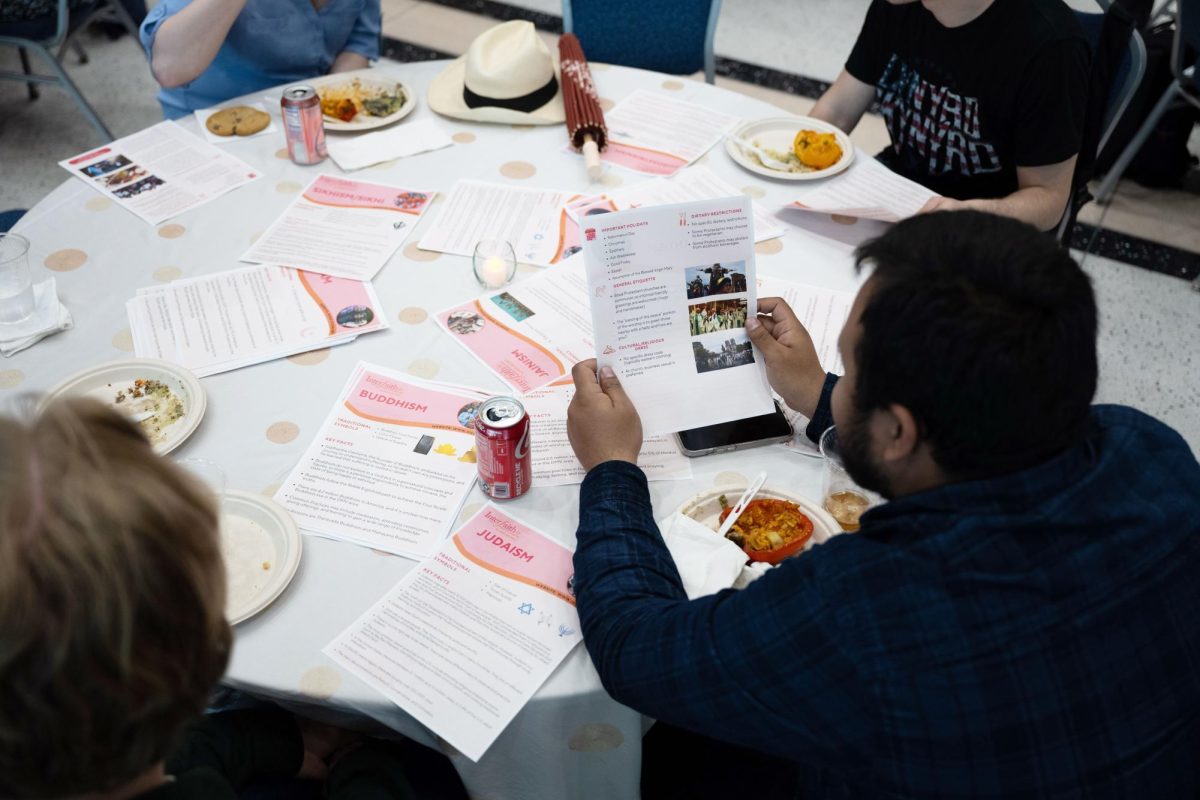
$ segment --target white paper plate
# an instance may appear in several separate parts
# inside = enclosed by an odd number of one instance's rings
[[[724,494],[730,506],[736,504],[747,485],[728,485],[701,492],[680,506],[678,512],[688,516],[716,532],[720,526],[719,516],[722,510],[719,499]],[[830,538],[843,532],[837,522],[820,505],[798,495],[764,486],[755,497],[784,500],[797,504],[813,523],[813,533],[801,553],[811,549],[814,545],[824,543]]]
[[[405,117],[415,109],[417,104],[417,96],[409,86],[403,82],[374,70],[366,69],[323,76],[307,82],[320,93],[321,88],[347,85],[357,77],[364,88],[379,87],[389,89],[399,86],[405,94],[405,102],[398,110],[385,117],[376,117],[360,114],[348,123],[328,116],[323,116],[325,131],[358,132],[371,130],[389,125]]]
[[[221,543],[227,578],[226,617],[231,624],[237,624],[255,615],[271,604],[283,592],[294,576],[301,559],[302,545],[297,527],[289,512],[274,501],[262,495],[239,491],[227,491],[222,498]]]
[[[845,170],[853,161],[855,149],[853,144],[845,133],[835,126],[823,121],[807,117],[774,117],[746,122],[732,131],[731,136],[757,143],[761,147],[787,152],[792,151],[795,135],[802,129],[834,134],[843,152],[841,159],[830,167],[818,171],[797,173],[783,172],[765,167],[753,157],[743,152],[739,146],[729,139],[725,140],[725,150],[735,162],[749,171],[770,178],[789,181],[806,181],[827,178]]]
[[[148,379],[162,381],[181,399],[184,409],[184,415],[162,431],[163,437],[154,444],[154,451],[160,454],[169,453],[185,441],[198,427],[206,409],[206,394],[197,377],[184,367],[165,361],[153,359],[129,359],[102,364],[79,372],[67,378],[48,391],[45,401],[61,396],[90,396],[109,404],[116,409],[137,413],[136,400],[119,404],[114,401],[118,391],[129,388],[135,379]]]

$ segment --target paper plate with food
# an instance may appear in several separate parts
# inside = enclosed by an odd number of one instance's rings
[[[319,95],[326,131],[364,131],[386,126],[407,116],[416,106],[416,94],[403,83],[376,70],[362,70],[328,75],[310,82]]]
[[[152,359],[130,359],[103,364],[84,370],[65,379],[47,392],[46,401],[61,396],[89,396],[104,402],[127,416],[138,425],[157,453],[166,454],[178,447],[197,429],[206,409],[206,394],[197,377],[187,369],[170,362]]]
[[[726,151],[735,162],[754,173],[771,178],[794,181],[822,179],[836,174],[846,169],[854,159],[854,147],[847,135],[837,127],[823,121],[807,117],[776,117],[746,122],[730,133],[725,142]]]
[[[817,504],[795,494],[763,487],[745,509],[725,536],[746,552],[748,560],[776,564],[787,558],[794,556],[842,532],[833,518]],[[680,512],[717,532],[730,510],[745,490],[745,486],[726,486],[702,492],[680,507]]]
[[[222,496],[221,533],[221,550],[226,569],[226,618],[232,624],[236,624],[258,613],[271,604],[284,590],[295,575],[301,558],[302,544],[296,524],[288,511],[274,501],[262,495],[238,491],[228,491]]]

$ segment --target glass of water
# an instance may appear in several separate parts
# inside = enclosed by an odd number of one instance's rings
[[[34,295],[32,281],[28,263],[29,240],[18,234],[0,233],[0,324],[21,322],[31,316],[34,310]]]

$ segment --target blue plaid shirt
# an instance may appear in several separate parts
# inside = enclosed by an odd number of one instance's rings
[[[1096,405],[1087,442],[1031,470],[991,480],[954,484],[893,501],[864,514],[860,533],[840,536],[780,566],[747,588],[689,601],[656,526],[643,472],[622,461],[594,467],[582,485],[575,560],[577,599],[586,645],[608,691],[619,701],[662,721],[800,763],[804,797],[1026,798],[1194,798],[1200,796],[1200,466],[1179,434],[1135,409]]]

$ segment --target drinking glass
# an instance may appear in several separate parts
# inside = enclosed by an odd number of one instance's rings
[[[485,239],[478,242],[475,247],[472,262],[474,274],[477,280],[484,288],[492,290],[502,288],[511,282],[515,276],[516,268],[515,252],[511,243],[506,241]]]
[[[227,477],[225,471],[216,463],[207,459],[195,457],[178,458],[174,462],[184,469],[211,491],[218,501],[222,500],[226,489]]]
[[[28,264],[29,240],[18,234],[0,233],[0,323],[11,324],[21,322],[31,316],[35,307],[32,279]]]
[[[820,436],[819,447],[823,462],[823,506],[846,532],[853,532],[859,529],[861,515],[870,508],[883,502],[880,496],[861,487],[851,478],[845,467],[835,426],[831,426]]]

